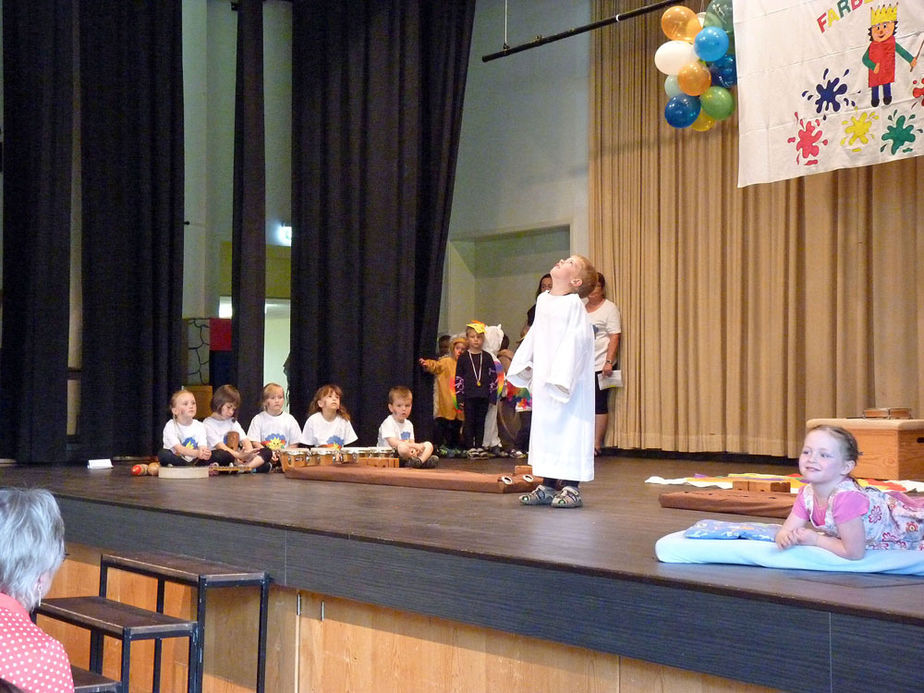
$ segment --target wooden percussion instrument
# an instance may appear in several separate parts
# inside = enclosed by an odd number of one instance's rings
[[[282,449],[278,451],[278,455],[283,471],[294,468],[309,466],[309,461],[310,453],[308,449]]]
[[[340,450],[336,448],[309,448],[311,456],[315,460],[314,464],[322,466],[329,466],[342,463],[342,455]]]
[[[348,457],[345,461],[355,462],[358,466],[365,466],[385,468],[390,467],[399,467],[399,460],[394,450],[390,447],[362,447],[360,448],[343,448],[344,453],[349,452]]]

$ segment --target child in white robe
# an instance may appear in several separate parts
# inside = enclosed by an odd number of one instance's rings
[[[596,282],[596,271],[588,258],[574,255],[557,263],[551,270],[552,289],[538,296],[533,324],[514,356],[507,379],[516,386],[529,388],[532,396],[532,421],[529,445],[529,460],[535,475],[543,477],[543,483],[531,492],[520,496],[522,505],[549,505],[554,508],[575,508],[583,505],[579,482],[592,480],[594,475],[594,352],[594,337],[582,299],[592,291]]]

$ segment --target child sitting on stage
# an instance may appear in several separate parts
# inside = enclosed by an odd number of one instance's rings
[[[532,396],[532,418],[529,445],[529,460],[535,475],[543,477],[543,483],[531,492],[520,496],[522,505],[550,505],[554,508],[576,508],[583,504],[578,482],[592,480],[594,475],[594,431],[593,334],[582,299],[590,293],[596,283],[596,271],[588,259],[577,254],[557,263],[551,270],[552,288],[537,297],[534,323],[512,359],[508,380],[516,386],[528,388]]]
[[[897,492],[886,492],[870,487],[861,487],[850,475],[856,464],[859,452],[856,439],[850,432],[840,427],[823,425],[811,429],[807,434],[799,460],[799,470],[807,485],[799,489],[792,511],[776,535],[776,543],[782,550],[797,545],[819,546],[843,558],[855,560],[863,557],[867,548],[924,550],[924,503]]]
[[[247,432],[247,438],[256,450],[260,450],[265,447],[271,451],[271,462],[278,462],[278,450],[297,447],[301,434],[301,429],[295,418],[290,414],[283,411],[285,400],[285,394],[283,388],[275,383],[269,383],[263,387],[262,396],[262,411],[253,418]]]
[[[246,469],[255,469],[259,471],[270,471],[272,452],[266,448],[256,450],[251,441],[247,440],[243,429],[235,417],[242,400],[239,392],[233,385],[223,385],[214,392],[211,402],[212,414],[204,420],[208,444],[212,451],[211,462],[220,466],[239,466]]]
[[[342,389],[334,384],[328,384],[319,388],[314,395],[308,410],[308,418],[302,431],[300,442],[308,446],[325,446],[339,448],[358,440],[350,421],[350,415],[345,406],[341,404],[342,394]]]
[[[173,393],[170,399],[170,406],[172,417],[165,425],[163,431],[163,447],[158,453],[158,460],[161,465],[173,466],[208,465],[211,457],[211,450],[207,443],[207,432],[202,422],[195,419],[197,406],[194,394],[184,388]]]
[[[400,459],[400,466],[419,468],[435,468],[439,460],[438,456],[433,454],[433,444],[429,442],[415,442],[413,424],[408,420],[412,407],[412,394],[410,389],[403,385],[390,388],[388,409],[391,413],[379,427],[377,447],[392,447],[397,453]]]

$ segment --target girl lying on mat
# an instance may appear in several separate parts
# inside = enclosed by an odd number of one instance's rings
[[[915,500],[899,492],[886,492],[870,487],[860,487],[850,475],[859,457],[857,441],[849,431],[839,427],[823,425],[811,429],[807,434],[799,460],[799,471],[808,484],[800,489],[792,510],[775,539],[777,546],[784,550],[796,545],[818,546],[844,558],[855,560],[863,558],[867,549],[901,549],[924,550],[924,500]]]

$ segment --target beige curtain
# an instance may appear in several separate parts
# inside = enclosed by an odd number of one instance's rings
[[[658,12],[592,32],[590,162],[590,243],[594,261],[605,275],[623,319],[621,355],[626,386],[612,395],[615,414],[607,445],[689,452],[710,451],[797,456],[807,418],[860,416],[867,407],[910,406],[914,416],[924,418],[924,191],[924,158],[737,189],[737,123],[735,115],[709,132],[676,131],[664,122],[663,77],[654,66],[654,52],[665,39]],[[594,20],[626,10],[612,0],[594,0]]]

